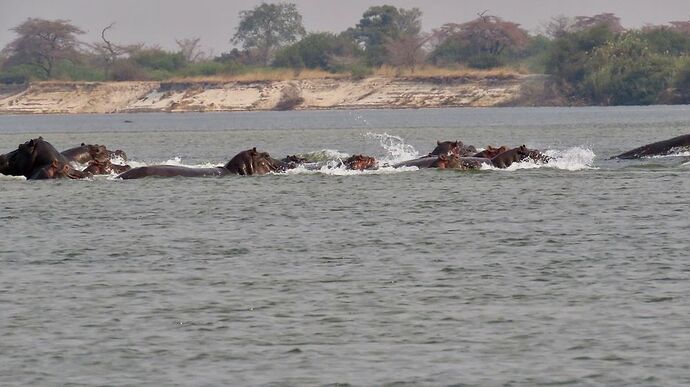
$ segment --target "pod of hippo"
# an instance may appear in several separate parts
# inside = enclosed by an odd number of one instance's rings
[[[240,152],[224,165],[210,168],[195,168],[166,165],[156,165],[133,168],[121,162],[127,162],[127,155],[121,150],[110,151],[103,145],[82,143],[80,146],[60,152],[41,136],[19,145],[16,150],[0,155],[0,174],[25,177],[29,179],[54,179],[58,178],[81,179],[96,175],[116,173],[120,179],[136,179],[146,177],[190,177],[240,175],[260,175],[272,172],[281,172],[302,166],[306,168],[320,168],[319,163],[313,163],[299,156],[288,156],[282,159],[274,159],[266,152],[261,152],[254,148]],[[490,145],[480,152],[473,145],[466,145],[459,141],[437,141],[436,147],[428,154],[422,157],[392,165],[393,168],[408,167],[467,170],[480,168],[484,165],[505,169],[515,162],[529,161],[540,163],[548,163],[551,159],[537,150],[530,149],[523,145],[512,148],[506,146],[494,147]],[[666,140],[648,144],[613,157],[625,159],[667,155],[676,152],[690,149],[690,133]],[[369,170],[381,167],[379,161],[370,156],[358,154],[341,161],[343,167],[353,170]],[[121,163],[113,163],[116,159]]]

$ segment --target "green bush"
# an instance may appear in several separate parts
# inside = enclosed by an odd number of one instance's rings
[[[131,60],[126,59],[116,61],[112,67],[110,74],[111,79],[115,81],[122,81],[145,80],[149,79],[146,73],[138,64]]]
[[[210,76],[224,74],[235,74],[240,71],[241,67],[235,63],[230,62],[224,63],[213,61],[203,61],[205,62],[193,63],[188,65],[179,72],[181,75],[189,77],[200,76]]]
[[[74,63],[70,61],[60,61],[55,67],[54,72],[54,78],[67,80],[80,81],[89,81],[93,82],[106,80],[106,76],[103,69],[86,64],[78,63]]]
[[[159,49],[148,49],[135,52],[130,59],[140,66],[148,69],[165,71],[169,72],[173,72],[182,68],[186,65],[185,58],[181,52],[172,53]]]
[[[373,74],[374,72],[373,68],[367,66],[362,64],[357,64],[350,66],[349,70],[353,79],[363,79]]]
[[[580,96],[593,103],[604,105],[647,105],[657,102],[661,93],[665,91],[669,85],[673,67],[673,62],[668,58],[653,52],[645,41],[636,33],[628,33],[614,39],[606,44],[596,48],[588,55],[583,67],[584,76],[582,82],[576,88]]]
[[[45,79],[45,73],[34,66],[28,65],[17,65],[19,66],[14,66],[4,69],[0,73],[0,83],[9,84],[18,84],[25,83],[31,80],[41,80]]]

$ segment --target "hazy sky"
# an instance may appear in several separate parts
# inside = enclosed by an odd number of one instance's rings
[[[238,24],[238,11],[251,9],[262,2],[250,0],[6,0],[0,0],[0,48],[4,46],[16,36],[9,30],[29,17],[38,17],[48,19],[67,19],[87,33],[81,39],[90,42],[99,40],[100,30],[112,22],[117,22],[108,35],[114,42],[158,44],[165,48],[175,48],[175,38],[200,37],[204,46],[217,54],[233,48],[229,41]],[[637,27],[648,23],[661,24],[675,20],[690,20],[690,0],[569,0],[393,0],[385,1],[363,0],[293,0],[303,16],[304,25],[308,31],[342,31],[356,24],[364,11],[371,5],[389,4],[404,8],[419,7],[423,12],[423,30],[430,30],[448,22],[464,22],[475,18],[477,13],[486,10],[491,14],[519,23],[528,30],[535,31],[553,16],[561,15],[572,16],[612,12],[620,16],[625,27]]]

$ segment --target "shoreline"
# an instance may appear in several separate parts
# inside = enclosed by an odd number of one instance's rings
[[[484,78],[460,77],[372,77],[361,79],[345,79],[323,78],[277,81],[160,81],[92,82],[61,82],[57,81],[37,82],[22,86],[0,88],[0,115],[49,114],[96,114],[162,112],[174,113],[189,112],[222,112],[245,111],[393,109],[412,109],[425,108],[523,106],[515,103],[527,84],[543,84],[544,77],[536,75],[519,75],[507,77]]]

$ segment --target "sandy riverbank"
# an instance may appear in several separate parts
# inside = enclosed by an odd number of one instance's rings
[[[0,90],[0,114],[49,113],[75,114],[82,113],[163,112],[236,111],[291,109],[299,110],[318,109],[420,108],[431,107],[481,107],[505,105],[516,98],[529,76],[498,78],[436,77],[416,78],[396,78],[374,77],[359,80],[347,79],[314,79],[287,81],[255,81],[249,82],[227,81],[155,82],[37,82],[21,88]]]

